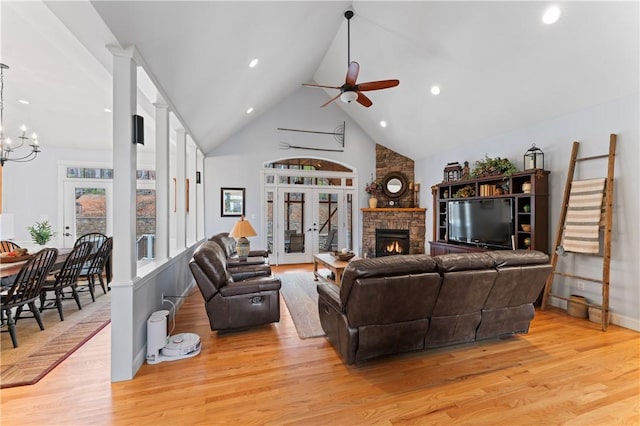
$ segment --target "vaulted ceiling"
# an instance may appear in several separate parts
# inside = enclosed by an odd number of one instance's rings
[[[45,146],[109,148],[111,141],[111,115],[102,109],[111,107],[111,59],[106,44],[134,45],[143,59],[148,79],[140,77],[141,109],[151,114],[156,95],[152,81],[205,154],[297,90],[325,90],[300,87],[303,82],[340,86],[344,81],[347,65],[347,27],[343,12],[350,7],[356,12],[351,22],[351,59],[360,62],[359,82],[393,78],[401,80],[399,87],[367,93],[374,105],[369,108],[337,101],[325,108],[341,108],[375,140],[412,158],[420,158],[434,149],[451,148],[639,92],[639,2],[561,2],[562,17],[554,26],[541,23],[546,2],[436,2],[326,1],[274,2],[168,1],[20,2],[4,1],[0,3],[2,62],[12,66],[5,73],[5,128],[11,129],[26,121],[38,130]],[[307,114],[323,114],[320,105],[309,104]],[[429,92],[435,84],[442,92],[436,97]],[[254,69],[247,66],[254,57],[260,60]],[[326,89],[327,100],[338,92]],[[29,99],[30,105],[19,104],[18,99]]]

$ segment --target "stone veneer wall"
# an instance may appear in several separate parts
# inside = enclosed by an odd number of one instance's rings
[[[425,209],[388,209],[368,210],[363,212],[363,239],[362,252],[363,256],[371,257],[375,257],[375,232],[377,228],[384,229],[398,229],[409,230],[410,246],[410,254],[425,254],[426,214]]]
[[[378,182],[382,182],[385,176],[392,172],[401,172],[407,177],[407,182],[412,184],[415,180],[414,165],[414,160],[404,156],[379,144],[376,144],[376,175],[375,177]],[[412,192],[408,189],[403,196],[399,199],[400,203],[400,207],[414,207],[412,204]],[[386,205],[389,200],[384,194],[380,194],[377,198],[379,199],[378,206],[381,207]]]

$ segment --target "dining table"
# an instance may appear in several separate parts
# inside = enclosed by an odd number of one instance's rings
[[[0,258],[0,279],[9,278],[18,274],[18,273],[22,267],[29,259],[24,260],[15,262],[7,262]],[[57,257],[52,268],[52,270],[60,269],[64,263],[70,253],[74,249],[70,248],[59,248]]]

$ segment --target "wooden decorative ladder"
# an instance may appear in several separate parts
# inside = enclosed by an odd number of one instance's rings
[[[610,279],[611,245],[612,212],[613,204],[615,152],[617,138],[616,134],[610,134],[609,153],[607,154],[581,158],[577,158],[579,142],[573,142],[572,150],[563,199],[551,261],[552,265],[552,270],[546,282],[541,306],[543,310],[547,307],[550,297],[568,301],[567,297],[556,295],[551,292],[553,280],[555,275],[602,284],[602,305],[591,304],[584,302],[587,307],[597,307],[601,309],[601,327],[603,332],[607,330],[609,319],[609,295]],[[604,206],[604,234],[602,255],[603,261],[602,280],[557,271],[558,256],[562,253],[561,245],[566,227],[566,221],[570,195],[577,162],[592,160],[603,158],[608,158],[607,176],[605,181]],[[580,301],[572,300],[572,303],[584,303]]]

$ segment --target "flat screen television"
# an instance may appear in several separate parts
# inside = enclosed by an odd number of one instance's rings
[[[448,201],[448,240],[450,241],[494,248],[512,248],[513,220],[512,199],[476,199],[470,200]]]

